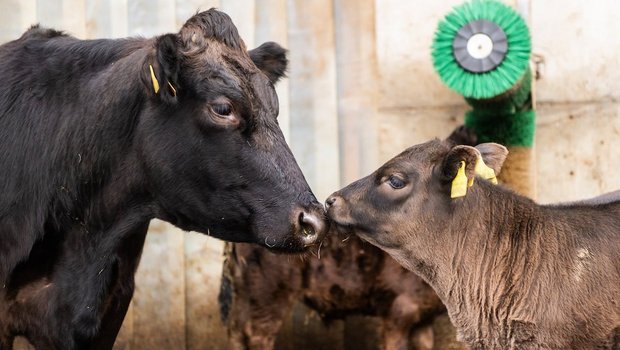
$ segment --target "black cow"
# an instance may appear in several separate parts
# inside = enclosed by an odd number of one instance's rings
[[[32,27],[16,40],[0,47],[0,349],[9,349],[16,334],[25,336],[39,349],[111,348],[133,293],[133,279],[150,219],[163,219],[183,229],[199,231],[225,240],[258,243],[278,251],[298,252],[317,241],[325,230],[323,209],[313,195],[284,140],[277,121],[278,103],[273,84],[283,75],[287,62],[284,49],[272,42],[248,52],[229,16],[211,9],[191,17],[177,34],[168,34],[149,39],[79,40],[55,30]]]

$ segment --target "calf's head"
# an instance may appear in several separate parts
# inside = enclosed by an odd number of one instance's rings
[[[375,245],[388,251],[406,246],[411,246],[411,242],[422,242],[428,239],[435,239],[434,234],[458,218],[455,209],[458,205],[463,205],[467,197],[452,198],[452,184],[463,165],[461,177],[465,175],[470,181],[476,177],[476,164],[481,160],[497,174],[508,152],[505,147],[492,143],[481,144],[475,147],[467,146],[453,146],[453,142],[434,140],[429,142],[411,147],[389,161],[370,175],[357,181],[334,193],[327,199],[326,204],[328,216],[339,230],[349,230]],[[486,180],[478,179],[473,182],[472,186]],[[418,248],[427,246],[419,243]]]
[[[212,9],[195,15],[186,22],[179,33],[163,35],[156,39],[142,66],[142,79],[147,97],[147,107],[141,115],[137,132],[145,175],[156,204],[157,216],[184,229],[202,232],[225,240],[259,243],[275,250],[300,251],[319,240],[325,229],[323,206],[317,202],[285,141],[277,120],[279,106],[274,85],[284,74],[287,63],[285,50],[276,43],[266,43],[248,52],[234,25],[227,15]]]

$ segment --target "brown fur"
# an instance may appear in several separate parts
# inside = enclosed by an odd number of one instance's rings
[[[430,329],[434,317],[445,312],[443,305],[432,290],[422,279],[406,270],[377,248],[354,237],[342,242],[342,237],[332,236],[324,241],[320,251],[320,259],[312,257],[305,259],[274,254],[255,246],[246,244],[228,244],[220,300],[223,315],[234,349],[273,349],[280,327],[298,301],[319,313],[325,322],[351,315],[361,315],[378,316],[383,320],[385,349],[429,349],[433,348],[411,345],[427,342],[417,338],[428,337],[421,329]]]
[[[450,199],[450,186],[462,159],[467,162],[466,173],[471,179],[475,162],[480,153],[487,164],[498,173],[507,153],[504,147],[494,144],[484,144],[477,147],[452,146],[436,140],[409,148],[367,177],[359,180],[335,193],[328,200],[328,215],[340,230],[351,231],[390,254],[405,267],[423,277],[434,289],[445,304],[462,340],[475,349],[617,349],[620,345],[620,203],[609,196],[599,201],[560,205],[542,206],[503,187],[478,178],[463,198]],[[393,175],[405,182],[401,189],[394,189],[389,183]]]

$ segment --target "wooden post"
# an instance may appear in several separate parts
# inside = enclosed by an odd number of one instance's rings
[[[371,172],[378,166],[378,130],[377,113],[378,109],[377,88],[378,75],[377,68],[374,7],[375,0],[334,0],[336,30],[336,42],[338,87],[338,110],[340,150],[340,184],[345,185]]]
[[[313,1],[291,0],[289,4],[289,29],[290,65],[289,74],[291,113],[291,148],[317,198],[322,201],[335,189],[339,187],[339,169],[338,136],[337,104],[333,4],[332,0],[319,2]]]

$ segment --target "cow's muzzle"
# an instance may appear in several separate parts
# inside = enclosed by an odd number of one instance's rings
[[[309,209],[299,209],[295,216],[296,218],[294,224],[295,233],[301,240],[305,246],[309,246],[319,242],[323,238],[327,231],[327,225],[324,211],[322,206],[318,203],[312,205]]]

